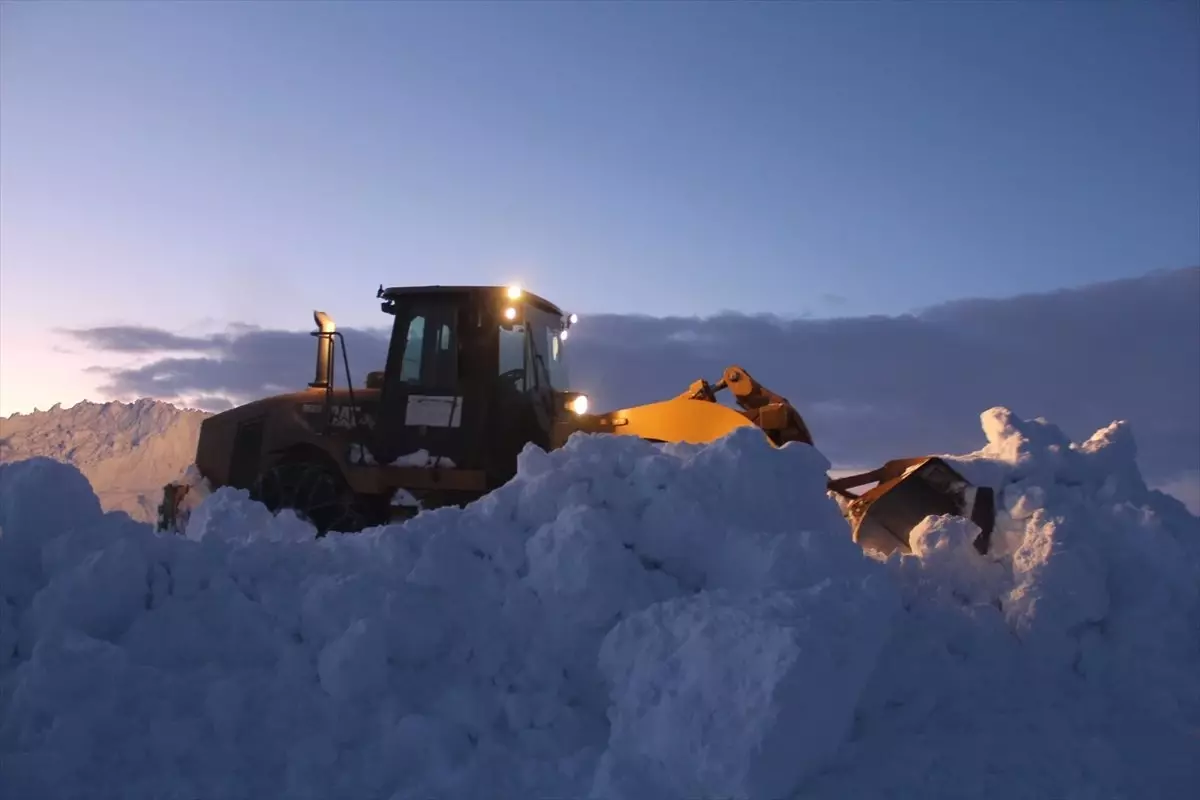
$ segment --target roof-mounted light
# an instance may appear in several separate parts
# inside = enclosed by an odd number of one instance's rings
[[[574,313],[569,315],[568,320],[571,325],[578,323],[578,315]]]
[[[511,300],[518,300],[522,295],[522,290],[520,286],[515,284],[509,286],[507,289],[507,297]]]

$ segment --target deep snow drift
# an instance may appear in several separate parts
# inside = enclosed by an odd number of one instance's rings
[[[1118,424],[1075,446],[1053,427],[994,409],[982,415],[988,446],[957,461],[969,477],[1002,490],[995,553],[985,559],[969,546],[975,532],[963,519],[931,518],[920,528],[917,554],[878,562],[859,551],[824,486],[825,459],[805,445],[774,450],[751,428],[707,447],[667,446],[610,437],[577,437],[561,452],[525,451],[516,480],[469,508],[425,512],[405,525],[318,540],[289,513],[275,518],[234,490],[216,491],[191,514],[186,537],[159,536],[120,513],[106,515],[75,468],[41,458],[0,467],[0,797],[242,798],[593,797],[953,797],[1160,798],[1189,796],[1200,777],[1200,521],[1173,499],[1147,489],[1136,471],[1132,435]]]

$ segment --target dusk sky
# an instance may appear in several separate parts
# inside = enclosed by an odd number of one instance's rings
[[[135,363],[130,354],[89,352],[62,330],[128,324],[200,336],[241,324],[305,331],[318,306],[349,327],[383,323],[374,294],[378,284],[520,282],[584,316],[589,314],[709,315],[724,311],[815,318],[896,315],[956,299],[1009,297],[1200,264],[1200,7],[1194,2],[734,3],[117,3],[4,3],[0,27],[0,414],[99,397],[96,365]]]

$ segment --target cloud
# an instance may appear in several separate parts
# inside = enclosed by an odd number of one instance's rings
[[[215,410],[264,395],[303,387],[313,377],[314,339],[306,332],[266,330],[240,324],[223,333],[202,337],[179,337],[167,331],[147,328],[111,326],[67,331],[69,335],[100,351],[156,355],[153,359],[135,366],[117,367],[93,367],[92,371],[106,374],[108,381],[100,390],[114,397],[150,397],[172,400],[191,398],[189,405]],[[355,385],[363,385],[367,371],[381,368],[387,349],[387,332],[343,330]],[[340,349],[337,364],[339,380],[345,380]]]
[[[696,377],[716,378],[726,364],[739,363],[764,383],[789,398],[808,419],[818,444],[835,463],[867,464],[909,453],[959,451],[981,444],[978,413],[994,405],[1005,405],[1024,416],[1049,418],[1075,437],[1084,437],[1116,418],[1132,422],[1148,476],[1173,476],[1200,464],[1200,267],[1052,293],[999,300],[968,300],[946,304],[906,316],[787,321],[727,315],[709,320],[590,317],[577,327],[574,374],[580,386],[595,392],[599,406],[639,402],[680,390]],[[689,339],[678,334],[691,329],[703,333]]]
[[[963,300],[896,317],[797,319],[726,314],[704,319],[611,315],[587,316],[571,333],[573,384],[593,397],[593,407],[612,408],[674,396],[699,376],[715,380],[727,365],[738,364],[799,407],[826,456],[838,465],[870,465],[892,457],[929,452],[959,452],[980,446],[979,412],[1001,404],[1026,417],[1045,416],[1077,439],[1118,418],[1133,423],[1147,479],[1167,483],[1200,466],[1200,267],[1050,293],[997,300]],[[72,336],[102,350],[140,354],[152,343],[161,356],[139,366],[110,370],[108,392],[162,398],[212,396],[242,401],[308,382],[315,345],[307,332],[272,331],[243,326],[216,336],[194,339],[148,328],[107,328],[72,331]],[[387,344],[385,330],[344,330],[357,386],[369,370],[382,368]]]
[[[230,409],[236,404],[228,398],[215,396],[200,396],[192,399],[188,405],[191,407],[206,411],[214,412],[218,412]]]
[[[1164,480],[1156,484],[1151,484],[1152,488],[1174,496],[1185,504],[1192,513],[1200,516],[1200,471],[1184,471],[1172,479]]]
[[[221,349],[224,337],[201,338],[183,336],[159,329],[136,326],[104,326],[84,330],[58,329],[62,333],[85,341],[94,348],[116,353],[146,353],[170,351],[186,351],[205,352]]]

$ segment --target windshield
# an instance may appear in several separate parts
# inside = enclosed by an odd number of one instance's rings
[[[522,392],[526,391],[526,382],[525,377],[527,370],[526,357],[525,326],[521,324],[512,324],[500,327],[499,336],[499,375],[504,376],[513,376],[513,385],[516,390]]]
[[[567,391],[569,381],[566,358],[566,342],[560,337],[563,327],[561,318],[529,304],[526,308],[526,320],[528,325],[535,369],[534,378],[538,384],[548,384],[551,389],[558,391]]]
[[[556,392],[569,390],[566,357],[566,342],[560,337],[564,325],[559,317],[530,305],[525,307],[525,323],[509,323],[499,328],[499,375],[508,376],[516,390],[523,392],[542,386]]]

